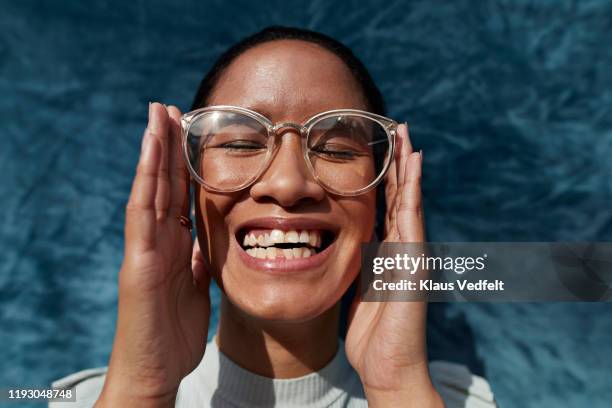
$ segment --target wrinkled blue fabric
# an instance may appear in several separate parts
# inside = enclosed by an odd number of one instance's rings
[[[70,1],[0,1],[0,201],[2,208],[0,227],[0,385],[41,386],[74,371],[107,364],[112,344],[117,302],[117,275],[122,259],[124,211],[135,169],[149,101],[163,101],[187,110],[203,75],[220,52],[237,40],[269,24],[295,25],[325,32],[348,44],[369,68],[387,100],[389,116],[409,123],[413,143],[425,153],[423,188],[429,241],[612,241],[612,2],[603,0],[583,1],[361,1],[350,5],[332,1],[293,2],[272,0],[260,5],[247,1]],[[612,368],[612,304],[434,304],[429,311],[429,356],[468,364],[473,371],[487,377],[502,407],[608,407],[612,398],[610,375]],[[218,306],[219,291],[213,291],[213,305]],[[213,314],[211,335],[218,322]]]

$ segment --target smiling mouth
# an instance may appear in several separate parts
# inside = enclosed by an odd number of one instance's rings
[[[246,228],[239,231],[236,237],[242,248],[250,257],[262,259],[274,259],[281,258],[286,260],[304,258],[308,258],[317,254],[323,251],[333,243],[335,235],[332,231],[316,229],[310,230],[305,229],[301,230],[292,229],[288,230],[276,229],[248,229]]]

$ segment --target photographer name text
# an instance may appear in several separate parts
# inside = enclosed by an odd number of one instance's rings
[[[436,282],[432,280],[421,280],[417,282],[405,279],[395,282],[385,282],[380,279],[376,279],[372,284],[374,289],[378,291],[453,291],[458,289],[460,291],[504,291],[504,281],[497,279],[491,282],[485,279],[481,279],[477,281],[459,280],[452,282]]]

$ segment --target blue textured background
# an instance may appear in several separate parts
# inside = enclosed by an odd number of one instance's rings
[[[387,100],[390,117],[410,122],[413,142],[425,152],[424,189],[428,234],[431,241],[612,241],[612,4],[608,1],[389,1],[382,5],[373,0],[341,4],[331,1],[291,2],[270,0],[262,8],[249,1],[193,1],[186,2],[148,1],[0,1],[0,205],[0,385],[42,385],[77,370],[106,364],[112,344],[117,298],[116,278],[122,257],[124,211],[140,147],[148,100],[163,101],[187,109],[203,74],[221,51],[242,37],[272,23],[301,26],[325,32],[348,44],[371,70]],[[465,363],[488,378],[502,407],[609,407],[612,400],[612,304],[441,304],[430,307],[430,356]]]

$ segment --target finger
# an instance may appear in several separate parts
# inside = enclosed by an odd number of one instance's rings
[[[391,225],[391,223],[394,219],[395,212],[394,210],[395,200],[397,189],[397,176],[396,163],[398,160],[394,159],[394,161],[390,167],[388,173],[386,177],[385,188],[385,195],[386,207],[385,222],[387,227]]]
[[[401,181],[399,182],[402,187],[398,189],[399,203],[397,207],[398,227],[398,232],[400,236],[400,240],[404,242],[424,242],[424,222],[422,210],[421,183],[422,159],[422,152],[415,153],[410,139],[407,123],[404,123],[403,146],[401,154],[404,162],[402,168],[403,172],[400,176]]]
[[[392,207],[391,218],[392,216],[391,224],[393,227],[397,227],[398,217],[398,210],[400,198],[405,181],[406,167],[407,163],[408,151],[412,149],[407,133],[407,124],[403,122],[398,128],[398,136],[397,140],[398,144],[397,149],[396,170],[397,174],[397,187],[395,192],[394,201],[395,205]]]
[[[159,164],[161,152],[159,141],[150,130],[150,123],[145,130],[142,142],[141,152],[126,209],[126,224],[125,228],[126,240],[126,244],[137,241],[147,245],[151,245],[155,244],[156,218],[155,198],[157,191],[158,182]],[[151,107],[149,107],[149,122],[152,121]]]
[[[183,158],[182,149],[181,113],[174,105],[167,108],[170,120],[169,129],[170,129],[169,158],[169,171],[171,191],[169,209],[170,217],[177,218],[180,214],[189,218],[189,174]]]
[[[388,226],[391,212],[388,210],[393,207],[394,203],[395,193],[397,190],[397,163],[399,162],[398,147],[398,137],[396,133],[395,138],[395,148],[393,152],[393,161],[389,167],[389,171],[385,184],[385,200],[387,203],[387,211],[385,219]]]
[[[421,184],[422,166],[422,152],[415,152],[410,154],[407,160],[406,173],[406,177],[399,190],[400,200],[397,209],[397,217],[398,231],[402,242],[424,242],[425,237],[422,204]]]
[[[408,128],[406,123],[405,123],[397,129],[400,135],[401,143],[399,151],[400,161],[399,159],[398,178],[398,185],[402,185],[405,181],[406,175],[406,170],[407,160],[409,156],[413,151],[412,145],[409,137]]]
[[[155,199],[156,215],[158,221],[167,218],[170,193],[170,186],[168,172],[168,141],[169,137],[168,132],[169,119],[165,107],[159,103],[152,103],[150,109],[151,117],[147,131],[159,141],[160,149],[160,156],[159,169],[157,181],[157,190]]]
[[[389,168],[388,179],[386,184],[391,188],[386,192],[392,192],[397,186],[398,165],[399,163],[399,151],[401,144],[399,133],[402,126],[400,123],[396,131],[395,140],[395,145],[393,155],[393,162]]]
[[[404,134],[403,130],[404,128],[404,124],[400,124],[397,129],[396,141],[395,154],[395,163],[396,184],[399,184],[399,177],[401,173],[401,153],[404,143]]]
[[[397,129],[397,133],[395,139],[396,144],[395,145],[393,162],[389,170],[389,174],[387,175],[387,179],[385,191],[385,197],[387,205],[386,220],[386,224],[388,228],[394,223],[395,217],[395,208],[397,193],[398,178],[400,162],[400,153],[402,144],[401,131],[403,124],[400,124]]]

